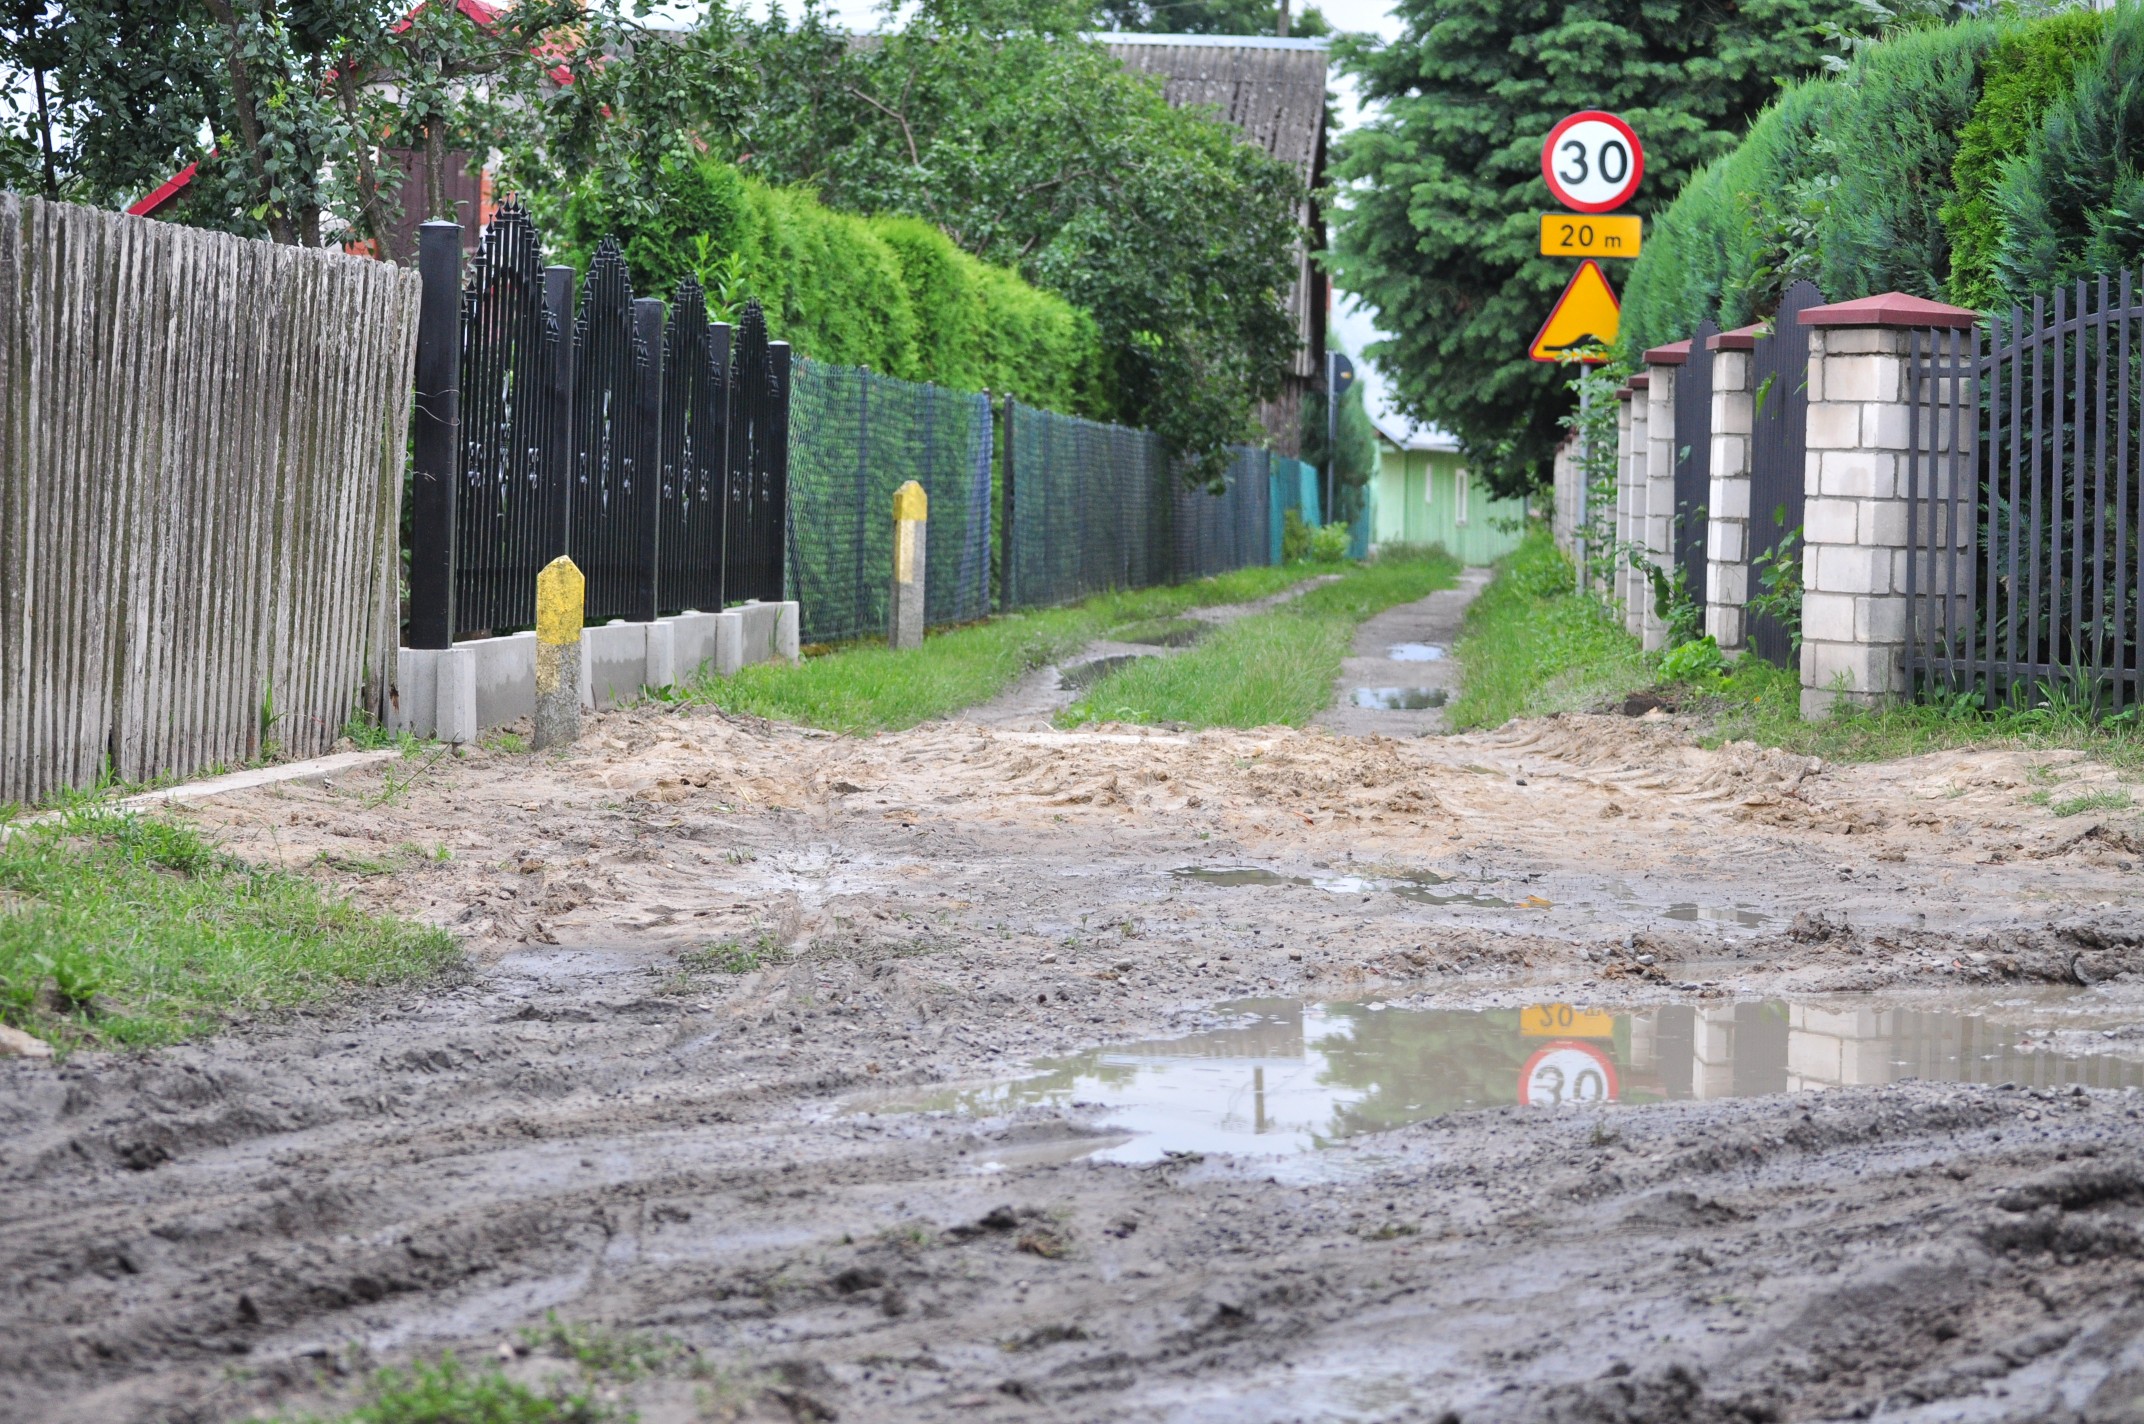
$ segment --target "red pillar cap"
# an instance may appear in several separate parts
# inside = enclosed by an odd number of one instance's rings
[[[1897,292],[1889,293],[1806,309],[1799,314],[1798,321],[1803,326],[1828,327],[1931,328],[1965,329],[1973,326],[1982,318],[1979,312]]]
[[[1691,344],[1690,338],[1649,349],[1643,353],[1643,361],[1649,365],[1681,365],[1687,362]]]
[[[1757,336],[1769,334],[1767,330],[1769,323],[1761,321],[1715,335],[1707,341],[1708,349],[1714,351],[1728,350],[1741,351],[1753,350]]]

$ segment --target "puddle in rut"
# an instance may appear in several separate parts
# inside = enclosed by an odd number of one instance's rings
[[[1439,688],[1398,687],[1358,687],[1353,690],[1352,701],[1355,707],[1376,710],[1420,710],[1445,706],[1449,695],[1448,689]]]
[[[1672,905],[1662,912],[1665,918],[1677,921],[1726,924],[1746,928],[1759,928],[1771,922],[1771,916],[1737,907],[1712,906],[1686,902]]]
[[[1442,661],[1446,656],[1446,649],[1440,645],[1421,643],[1402,643],[1389,646],[1387,653],[1388,660],[1406,662],[1421,662]]]
[[[1059,672],[1059,686],[1066,690],[1082,690],[1092,686],[1129,663],[1139,660],[1144,654],[1118,654],[1098,657],[1064,666]]]
[[[1257,1000],[1222,1006],[1244,1017],[1232,1026],[1175,1039],[1127,1043],[1039,1064],[1033,1077],[934,1097],[916,1108],[999,1114],[1033,1105],[1101,1107],[1098,1122],[1135,1135],[1094,1152],[1102,1160],[1152,1161],[1171,1151],[1288,1154],[1470,1108],[1519,1104],[1544,1107],[1762,1095],[1904,1079],[2144,1088],[2144,1063],[2109,1056],[2063,1055],[2030,1046],[2030,1031],[1971,1014],[1888,1007],[1878,1000],[1807,1003],[1773,1000],[1605,1012],[1558,1004],[1483,1010],[1401,1010],[1375,1003]]]
[[[1258,867],[1212,867],[1190,866],[1171,871],[1172,876],[1225,887],[1266,886],[1295,886],[1316,888],[1335,895],[1369,895],[1383,890],[1413,902],[1435,905],[1467,905],[1491,908],[1511,908],[1513,903],[1505,898],[1459,892],[1448,892],[1431,888],[1448,884],[1448,878],[1424,870],[1377,877],[1350,875],[1323,877],[1288,876]]]

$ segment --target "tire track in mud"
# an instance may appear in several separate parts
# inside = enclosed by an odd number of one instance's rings
[[[1588,717],[1406,744],[1309,732],[997,734],[946,725],[856,742],[643,708],[602,716],[570,759],[473,753],[393,799],[372,779],[254,792],[192,811],[242,853],[290,864],[370,901],[464,926],[475,960],[463,983],[372,997],[177,1050],[0,1071],[0,1419],[221,1419],[310,1399],[353,1344],[391,1358],[447,1346],[483,1353],[546,1310],[678,1335],[755,1382],[738,1408],[779,1419],[819,1406],[849,1418],[1112,1419],[1342,1415],[1370,1380],[1398,1418],[1803,1418],[2060,1378],[2079,1400],[2141,1377],[2120,1346],[2139,1275],[2134,1096],[2051,1097],[1929,1085],[1619,1110],[1612,1119],[1476,1112],[1328,1150],[1311,1165],[1186,1159],[1143,1168],[1072,1159],[1107,1123],[1077,1106],[980,1118],[906,1111],[1032,1057],[1213,1023],[1212,1003],[1260,994],[1468,1004],[1545,996],[1659,1003],[1689,961],[1725,978],[1713,996],[1797,985],[2057,981],[2083,953],[2096,979],[2144,976],[2144,936],[2100,906],[2133,885],[2111,840],[2011,865],[2004,895],[1940,904],[1940,874],[1973,875],[1991,837],[2045,850],[2076,833],[2018,800],[2032,757],[1952,752],[1878,768],[1834,768],[1755,748],[1691,749],[1672,725]],[[1705,884],[1731,884],[1774,917],[1765,932],[1666,927],[1662,905]],[[1396,872],[1435,870],[1482,904],[1430,905],[1395,893]],[[1225,891],[1170,872],[1249,863],[1292,883]],[[332,867],[402,843],[455,849],[368,877]],[[763,957],[735,976],[680,957],[727,941]],[[2118,1190],[2027,1188],[2099,1164]],[[1954,963],[1971,935],[1995,947],[1970,975]]]

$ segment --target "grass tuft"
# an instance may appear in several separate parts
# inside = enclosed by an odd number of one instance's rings
[[[459,959],[446,932],[367,913],[295,875],[253,868],[175,822],[77,805],[52,818],[14,826],[0,844],[0,1018],[61,1046],[158,1046],[211,1030],[229,1015],[296,1005],[345,987],[396,983],[437,973]]]
[[[1372,565],[1347,567],[1339,577],[1268,613],[1243,618],[1224,626],[1176,657],[1138,659],[1101,680],[1058,719],[1066,726],[1097,722],[1178,723],[1199,727],[1301,726],[1326,706],[1358,624],[1372,614],[1455,584],[1460,565],[1437,552],[1414,558],[1385,558]]]
[[[463,1369],[449,1352],[435,1364],[415,1363],[406,1371],[387,1369],[375,1375],[365,1388],[365,1401],[355,1409],[334,1417],[332,1424],[604,1424],[622,1416],[590,1395],[560,1389],[545,1395],[509,1380],[497,1369],[472,1372]],[[287,1424],[331,1424],[318,1416],[307,1416]]]
[[[881,643],[859,642],[840,646],[795,666],[767,663],[750,665],[725,678],[703,675],[678,689],[672,700],[858,735],[904,728],[990,700],[1028,671],[1073,653],[1088,642],[1128,626],[1146,627],[1192,608],[1256,599],[1288,588],[1314,572],[1301,566],[1259,566],[1176,586],[1106,594],[1069,607],[1006,615],[929,634],[919,651],[895,653]]]

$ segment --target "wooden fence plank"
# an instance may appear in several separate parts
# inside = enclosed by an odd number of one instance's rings
[[[244,761],[258,750],[262,694],[274,689],[281,741],[295,754],[325,750],[360,701],[378,711],[390,680],[399,615],[399,509],[418,299],[416,274],[334,253],[293,249],[14,195],[0,195],[0,800],[35,800],[94,779],[108,762],[130,780]]]

